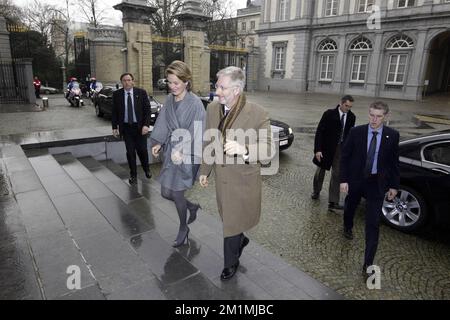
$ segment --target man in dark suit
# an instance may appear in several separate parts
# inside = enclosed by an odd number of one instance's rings
[[[130,184],[137,184],[137,176],[136,153],[139,157],[143,169],[147,178],[151,179],[151,173],[149,167],[149,161],[147,147],[147,135],[149,131],[151,110],[149,98],[145,90],[134,87],[134,78],[132,74],[128,73],[124,73],[120,78],[123,88],[113,92],[112,124],[113,134],[115,137],[122,136],[125,142],[128,162],[130,170]]]
[[[325,173],[332,168],[329,189],[329,210],[337,209],[342,210],[343,208],[339,203],[340,196],[339,189],[339,174],[341,147],[345,141],[350,130],[355,124],[355,116],[350,110],[354,101],[353,96],[347,95],[342,97],[339,105],[324,112],[317,128],[315,137],[314,154],[313,162],[317,167],[314,177],[313,184],[313,192],[311,196],[312,199],[318,199],[323,184]]]
[[[389,112],[388,105],[380,100],[371,104],[369,108],[369,124],[358,126],[351,130],[342,150],[341,161],[341,182],[340,186],[341,192],[348,194],[345,200],[344,217],[344,236],[349,240],[353,239],[353,216],[362,196],[366,199],[365,228],[365,255],[363,267],[363,273],[367,278],[367,268],[373,264],[378,244],[379,232],[379,224],[382,212],[382,207],[386,191],[388,200],[394,200],[399,186],[398,148],[399,142],[399,132],[383,124]]]

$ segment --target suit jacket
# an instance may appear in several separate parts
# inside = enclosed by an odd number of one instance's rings
[[[200,168],[200,175],[209,175],[213,169],[215,174],[216,195],[219,213],[223,222],[223,236],[228,237],[236,235],[248,230],[253,227],[259,222],[261,210],[262,188],[262,182],[259,161],[270,161],[275,154],[275,147],[272,137],[270,123],[267,112],[261,107],[255,104],[247,102],[231,127],[231,129],[241,129],[245,131],[249,129],[266,129],[267,135],[260,134],[256,137],[251,138],[247,145],[249,152],[249,159],[245,165],[243,159],[241,164],[228,164],[227,157],[223,152],[223,146],[220,142],[218,153],[214,151],[215,164],[205,163],[205,154],[209,153],[207,148],[211,141],[211,132],[207,129],[217,129],[222,117],[222,104],[213,101],[207,108],[204,153],[204,160]],[[267,154],[255,152],[258,147],[267,147]],[[228,157],[230,162],[236,162],[238,158]]]
[[[151,111],[150,102],[146,91],[142,89],[133,87],[134,106],[136,117],[138,124],[139,129],[141,131],[143,126],[150,126],[150,119]],[[117,90],[113,93],[112,121],[112,129],[116,129],[119,127],[120,134],[123,135],[124,113],[125,115],[124,88]]]
[[[349,189],[354,188],[359,188],[364,181],[364,173],[367,156],[367,152],[368,124],[352,128],[341,152],[340,173],[340,179],[341,183],[349,183]],[[384,194],[390,188],[395,189],[399,189],[399,132],[384,125],[377,161],[378,182],[380,193]]]
[[[328,170],[331,168],[336,149],[340,141],[341,128],[341,124],[339,110],[339,104],[336,108],[327,110],[323,114],[316,131],[314,147],[314,152],[313,163],[322,168]],[[344,143],[350,130],[355,124],[355,114],[351,111],[347,112],[344,133]],[[314,153],[322,152],[323,157],[321,161],[317,161]]]

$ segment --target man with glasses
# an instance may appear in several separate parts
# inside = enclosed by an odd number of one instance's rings
[[[223,222],[224,250],[224,268],[220,277],[222,281],[230,280],[235,274],[239,266],[239,260],[244,248],[250,241],[243,233],[258,224],[260,218],[262,185],[260,170],[260,161],[270,161],[275,154],[275,147],[272,137],[270,122],[267,112],[261,107],[255,104],[247,102],[244,92],[245,80],[245,75],[242,69],[235,67],[227,67],[217,73],[216,94],[219,100],[211,103],[207,108],[205,142],[199,181],[202,187],[208,186],[208,178],[213,170],[215,174],[216,195],[219,213]],[[209,152],[207,142],[220,141],[216,148]]]
[[[339,167],[341,148],[347,137],[349,131],[355,124],[355,116],[351,110],[354,101],[353,97],[349,95],[345,95],[337,106],[324,112],[317,128],[315,137],[313,162],[317,167],[314,177],[313,184],[313,192],[311,196],[312,199],[318,199],[322,188],[325,172],[331,170],[331,175],[329,187],[328,206],[328,210],[342,210],[343,208],[339,203],[340,198],[339,187]]]

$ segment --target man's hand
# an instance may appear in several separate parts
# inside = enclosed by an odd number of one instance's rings
[[[341,183],[340,186],[340,192],[343,193],[348,193],[348,183]]]
[[[321,159],[323,158],[322,152],[318,151],[320,152],[317,152],[316,151],[315,156],[319,163],[320,161],[321,163]]]
[[[144,126],[142,128],[142,135],[144,135],[148,134],[150,129],[148,128],[150,127]]]
[[[208,180],[206,175],[200,175],[199,180],[200,185],[203,187],[207,187],[208,185]]]
[[[238,155],[242,156],[246,154],[247,152],[247,150],[245,146],[241,145],[235,141],[226,141],[225,145],[224,146],[224,151],[227,155],[231,156],[234,155]]]
[[[398,190],[394,189],[389,189],[388,194],[387,192],[387,197],[389,201],[392,201],[396,196],[398,192]]]
[[[112,133],[115,138],[118,138],[119,136],[119,130],[117,129],[113,129]]]
[[[172,162],[177,165],[181,164],[183,159],[183,157],[182,153],[177,150],[172,150],[171,157]]]
[[[158,157],[159,154],[161,149],[161,145],[159,144],[158,144],[152,147],[152,153],[153,157],[156,157],[154,158]]]

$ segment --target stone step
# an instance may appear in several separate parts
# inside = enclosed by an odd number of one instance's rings
[[[85,157],[78,159],[70,159],[65,154],[65,161],[70,162],[72,167],[77,163],[86,167],[96,178],[102,179],[105,187],[123,199],[123,208],[142,221],[138,224],[131,224],[135,226],[141,226],[140,232],[129,239],[129,243],[137,253],[140,258],[156,277],[155,279],[143,279],[145,283],[152,280],[153,284],[157,284],[167,298],[174,299],[184,299],[189,297],[184,295],[188,286],[185,281],[196,284],[197,291],[190,293],[190,299],[211,299],[215,297],[223,299],[231,299],[228,295],[220,290],[212,283],[176,249],[171,247],[171,242],[160,236],[170,227],[177,226],[165,214],[140,195],[132,200],[120,194],[124,188],[117,188],[119,177],[114,178],[105,171],[110,169],[89,157]],[[106,209],[113,212],[119,204],[110,200],[102,202]],[[131,293],[136,298],[136,293],[131,290],[119,292],[114,297],[121,298]],[[139,194],[134,186],[131,186],[124,181],[120,180],[133,194]],[[136,284],[138,292],[144,289],[143,284]],[[123,225],[129,225],[128,219],[122,219]],[[98,205],[98,199],[91,200]],[[114,182],[114,187],[110,187],[110,182]],[[140,276],[139,270],[135,273]],[[176,236],[177,229],[173,231]]]
[[[220,269],[223,264],[223,238],[217,231],[222,229],[221,221],[212,215],[204,213],[200,210],[196,222],[190,225],[190,246],[184,246],[179,249],[180,253],[205,275],[213,283],[219,288],[231,295],[232,299],[343,299],[341,296],[303,272],[290,265],[278,256],[274,255],[252,241],[245,249],[245,254],[240,258],[241,266],[234,282],[222,282],[219,278]],[[176,227],[179,223],[175,207],[173,203],[161,197],[159,183],[155,181],[155,177],[149,180],[145,176],[142,170],[138,169],[138,185],[133,187],[150,202],[150,209],[154,211],[158,209],[170,218],[173,225],[169,226],[164,223],[162,228],[156,228],[167,242],[176,237]],[[119,178],[128,184],[129,174],[126,169],[110,160],[99,161],[103,166],[108,168]],[[240,288],[245,284],[246,290]]]

